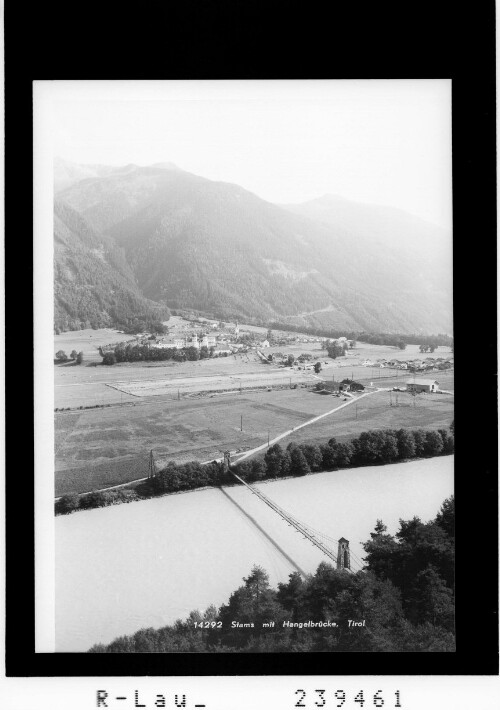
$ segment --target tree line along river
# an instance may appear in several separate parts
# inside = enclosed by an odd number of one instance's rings
[[[87,651],[94,643],[108,643],[116,637],[147,627],[158,628],[188,615],[190,611],[224,603],[256,563],[267,570],[273,587],[297,569],[312,573],[321,561],[328,561],[324,554],[285,522],[243,485],[221,489],[209,489],[80,512],[55,518],[55,590],[56,652]],[[255,484],[270,498],[294,517],[334,539],[347,537],[354,557],[363,558],[362,542],[368,540],[378,518],[382,519],[392,534],[398,529],[398,520],[418,516],[424,521],[434,518],[444,499],[452,495],[454,455],[407,462],[319,473],[299,478]]]

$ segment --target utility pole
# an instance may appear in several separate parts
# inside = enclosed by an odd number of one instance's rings
[[[178,401],[180,401],[180,389],[178,389]]]
[[[240,416],[240,431],[242,431],[242,422],[243,418],[241,414]]]

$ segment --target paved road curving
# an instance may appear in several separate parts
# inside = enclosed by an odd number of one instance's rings
[[[382,388],[378,388],[371,392],[367,392],[354,399],[351,399],[339,406],[320,415],[316,416],[309,420],[288,430],[274,438],[267,443],[245,452],[237,459],[236,463],[238,463],[251,455],[267,448],[300,429],[310,425],[325,417],[330,415],[356,402],[365,397],[369,396],[378,392]]]

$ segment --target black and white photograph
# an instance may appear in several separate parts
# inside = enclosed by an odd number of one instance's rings
[[[34,82],[35,174],[41,176],[35,220],[40,236],[34,267],[43,278],[35,326],[44,405],[38,424],[35,480],[38,520],[45,534],[37,540],[36,650],[42,653],[305,653],[455,652],[454,366],[451,87],[450,79],[386,80],[131,82]]]
[[[259,710],[393,708],[437,710],[497,707],[499,697],[498,574],[497,247],[495,3],[469,8],[447,2],[410,4],[234,3],[188,0],[139,6],[6,5],[1,120],[3,130],[5,235],[0,266],[5,285],[5,349],[0,349],[5,376],[5,497],[0,493],[6,609],[0,624],[0,706],[8,710],[152,709]]]

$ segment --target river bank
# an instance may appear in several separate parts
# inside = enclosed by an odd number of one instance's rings
[[[314,572],[325,556],[285,523],[245,487],[236,485],[230,488],[230,496],[237,505],[215,488],[192,492],[189,496],[164,496],[143,501],[142,505],[116,506],[83,511],[78,515],[59,516],[55,522],[56,548],[55,569],[56,651],[84,651],[95,643],[108,643],[119,635],[133,633],[143,627],[159,628],[180,618],[186,618],[190,611],[224,603],[256,563],[267,570],[273,585],[287,580],[295,565],[309,574]],[[392,532],[396,531],[400,518],[410,519],[417,514],[424,521],[435,516],[444,499],[453,493],[453,455],[394,464],[318,473],[298,478],[265,482],[266,495],[290,513],[336,539],[343,536],[349,540],[353,554],[361,559],[364,553],[361,543],[368,539],[380,517]],[[277,546],[287,553],[293,564],[280,553]]]

